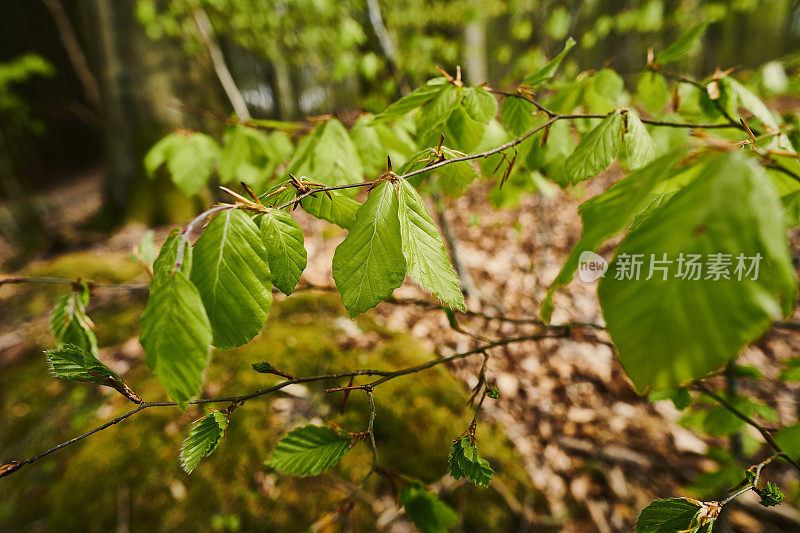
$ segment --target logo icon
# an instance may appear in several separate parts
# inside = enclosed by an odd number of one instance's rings
[[[608,268],[608,262],[601,256],[591,251],[583,251],[579,258],[578,276],[583,282],[590,283],[604,276]]]

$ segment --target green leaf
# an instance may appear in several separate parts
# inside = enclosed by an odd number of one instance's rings
[[[758,97],[733,78],[726,77],[728,84],[738,96],[740,105],[749,111],[760,121],[771,130],[778,131],[780,126],[770,110],[767,107]]]
[[[576,42],[570,36],[565,43],[563,50],[540,70],[524,79],[523,84],[528,86],[535,87],[542,85],[551,79],[555,74],[559,66],[571,49],[575,46]]]
[[[477,445],[471,442],[470,436],[464,435],[453,442],[449,458],[449,473],[456,481],[463,477],[475,484],[482,487],[488,487],[492,479],[494,472],[487,461],[479,456]]]
[[[684,498],[672,498],[661,500],[655,500],[643,509],[637,521],[636,533],[670,533],[683,532],[687,533],[704,532],[710,532],[713,519],[706,525],[700,525],[699,513],[704,507]]]
[[[199,291],[213,331],[213,346],[222,349],[233,348],[247,343],[256,336],[265,322],[272,302],[271,277],[266,249],[258,228],[249,216],[236,209],[230,209],[216,216],[195,244],[191,279]]]
[[[496,99],[492,94],[482,87],[467,87],[463,89],[463,96],[462,105],[469,117],[476,121],[487,125],[497,114],[498,106]]]
[[[800,459],[800,423],[795,423],[779,430],[774,436],[774,440],[778,445],[786,454],[795,459]]]
[[[438,184],[442,191],[451,196],[459,196],[465,188],[471,184],[478,175],[476,169],[466,160],[442,166],[433,170],[420,173],[410,177],[408,181],[415,187],[420,186],[423,180],[434,173],[439,176]],[[454,159],[465,155],[443,146],[439,155],[431,148],[421,151],[410,158],[399,171],[400,176],[408,173],[426,168],[426,167],[445,160]]]
[[[704,376],[733,358],[745,344],[759,338],[770,326],[773,319],[793,309],[797,283],[789,252],[779,201],[772,184],[761,168],[754,165],[739,152],[716,156],[701,166],[697,177],[633,230],[617,249],[615,257],[598,290],[608,331],[617,348],[621,362],[638,391],[648,387],[667,388]],[[697,253],[703,261],[713,261],[710,254],[726,254],[731,263],[727,270],[730,279],[715,279],[701,265],[700,280],[677,278],[680,253],[687,259]],[[639,258],[662,260],[665,253],[667,271],[658,271],[649,279],[646,265],[638,281],[627,276],[621,259],[633,259],[633,254],[642,254]],[[758,275],[746,271],[756,254],[760,254]],[[740,255],[743,268],[736,273]]]
[[[406,261],[408,274],[422,286],[451,308],[466,309],[458,278],[451,265],[447,251],[436,226],[430,216],[422,199],[414,187],[402,178],[399,187],[399,217],[403,251]]]
[[[158,284],[162,281],[169,278],[176,262],[178,247],[182,239],[181,229],[173,229],[162,246],[160,251],[153,264],[153,278],[150,288],[151,292],[155,290]],[[183,272],[188,276],[191,272],[192,262],[192,248],[188,240],[184,245],[184,252],[179,270]]]
[[[779,379],[783,381],[800,382],[800,358],[796,357],[792,357],[784,361],[785,368],[780,372]]]
[[[335,224],[345,229],[350,229],[355,222],[356,213],[361,204],[354,200],[336,191],[329,191],[326,193],[318,193],[313,196],[307,196],[301,200],[301,205],[306,212],[316,217]]]
[[[189,400],[195,395],[202,384],[202,374],[208,362],[208,351],[212,340],[211,327],[198,291],[183,271],[177,271],[162,281],[151,293],[144,311],[140,319],[142,330],[140,341],[145,351],[147,364],[165,388],[170,398],[184,408]]]
[[[151,230],[147,230],[143,235],[134,252],[133,256],[144,264],[149,266],[152,270],[152,265],[157,255],[154,240],[154,232]]]
[[[666,48],[655,56],[655,62],[662,65],[682,59],[688,56],[695,48],[709,23],[704,22],[696,25]]]
[[[223,144],[218,163],[218,172],[221,182],[243,182],[257,190],[261,190],[265,181],[269,178],[276,166],[288,155],[285,144],[289,140],[284,133],[274,132],[268,137],[253,128],[237,124],[228,127],[223,137]],[[289,143],[289,152],[292,148]]]
[[[193,133],[189,135],[180,135],[181,142],[173,147],[166,164],[173,181],[177,187],[187,195],[191,196],[200,191],[206,184],[212,172],[219,153],[219,146],[213,138],[201,133]]]
[[[566,161],[566,170],[570,180],[574,184],[593,177],[603,171],[613,162],[617,155],[622,141],[623,125],[623,120],[620,112],[612,112],[583,139]]]
[[[683,156],[683,151],[676,151],[661,157],[645,167],[621,180],[604,193],[594,197],[580,206],[579,211],[582,219],[583,231],[581,238],[573,248],[555,280],[551,285],[542,304],[542,318],[548,323],[554,309],[552,299],[554,292],[560,287],[570,282],[578,269],[581,254],[587,251],[595,252],[605,240],[625,229],[647,206],[656,187],[673,173],[674,166]]]
[[[627,160],[630,169],[635,170],[640,168],[646,165],[655,159],[655,143],[644,125],[634,111],[629,110],[627,114],[627,131],[625,135],[625,141]]]
[[[421,139],[422,144],[430,146],[438,144],[440,131],[443,131],[449,145],[459,150],[466,152],[472,151],[481,141],[486,131],[486,124],[473,119],[467,112],[463,106],[460,106],[455,108],[445,123],[443,130],[431,130],[433,136]]]
[[[324,124],[324,128],[313,155],[311,174],[316,181],[330,186],[361,182],[363,172],[357,152],[344,126],[337,119],[332,119]]]
[[[416,116],[416,120],[418,137],[423,146],[434,145],[438,142],[440,134],[444,133],[446,121],[450,116],[459,106],[461,97],[460,88],[448,83],[435,96]]]
[[[745,422],[739,418],[723,406],[717,406],[705,412],[700,426],[703,431],[708,434],[714,436],[727,436],[740,431],[745,428]],[[777,416],[773,409],[765,404],[745,395],[738,395],[733,397],[727,397],[727,400],[742,413],[749,417],[760,416],[766,420],[771,421],[777,421]]]
[[[307,425],[293,430],[280,440],[266,464],[280,472],[300,476],[316,475],[328,470],[340,462],[350,449],[351,445],[351,438],[340,434],[328,428],[311,425]]]
[[[268,262],[273,284],[286,295],[292,294],[307,264],[307,254],[304,244],[303,232],[301,228],[288,212],[276,210],[271,210],[262,216],[260,224],[261,233],[264,240]]]
[[[363,171],[358,154],[346,129],[337,119],[331,119],[326,122],[317,125],[312,133],[301,141],[287,167],[287,173],[311,176],[312,180],[331,186],[361,182]],[[358,192],[354,189],[345,193],[352,195]]]
[[[503,102],[501,109],[501,119],[504,125],[513,135],[518,137],[532,129],[540,120],[535,116],[538,112],[537,108],[530,102],[520,97],[506,97]]]
[[[215,410],[196,422],[182,446],[180,459],[182,468],[189,474],[195,469],[202,459],[214,452],[221,442],[225,434],[228,423],[228,416],[222,411]]]
[[[432,100],[435,96],[445,88],[445,84],[440,82],[435,84],[430,82],[426,85],[420,86],[411,93],[388,106],[384,111],[375,116],[376,121],[394,120],[403,116],[411,111],[421,107]],[[443,80],[440,77],[439,81]]]
[[[72,292],[62,297],[56,304],[52,312],[50,320],[50,329],[53,336],[59,344],[65,343],[75,345],[94,355],[98,353],[97,341],[93,329],[94,325],[86,313],[85,309],[90,297],[90,292],[86,283],[81,283],[81,290]]]
[[[168,160],[169,160],[177,147],[183,144],[184,140],[184,136],[176,132],[168,135],[158,141],[146,154],[144,160],[144,166],[147,173],[150,177],[154,176],[157,169]]]
[[[637,84],[637,97],[647,111],[653,115],[661,114],[670,100],[670,90],[664,78],[655,72],[649,71],[645,71],[639,76]]]
[[[403,251],[399,219],[399,202],[393,183],[385,181],[371,191],[365,203],[360,206],[356,214],[356,220],[347,236],[335,251],[332,268],[335,282],[341,296],[342,302],[352,318],[364,312],[391,296],[392,292],[403,283],[406,271],[406,262]]]
[[[434,494],[417,481],[413,481],[401,489],[400,496],[400,503],[404,506],[406,517],[423,533],[446,533],[458,520],[458,514],[443,502]]]
[[[679,388],[659,390],[655,390],[651,391],[648,397],[649,401],[653,402],[665,400],[671,400],[676,409],[681,410],[685,409],[691,405],[692,401],[691,395],[688,389],[684,387],[679,387]]]
[[[761,489],[759,493],[760,499],[759,503],[765,507],[770,507],[779,505],[784,501],[785,496],[779,487],[773,482],[769,481],[763,489]]]
[[[382,123],[376,123],[374,118],[365,115],[360,117],[354,126],[350,129],[350,136],[358,152],[359,156],[365,174],[369,176],[376,176],[387,166],[387,158],[388,152],[383,145],[377,130],[379,126],[387,127]]]
[[[122,378],[97,359],[94,355],[84,348],[71,344],[62,343],[58,347],[44,352],[49,366],[54,376],[63,379],[79,382],[92,383],[113,388],[135,403],[141,403],[141,399],[131,390]]]

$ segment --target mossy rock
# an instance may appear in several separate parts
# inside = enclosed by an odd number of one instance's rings
[[[2,479],[4,498],[0,499],[0,530],[50,531],[55,530],[109,531],[128,515],[132,531],[236,530],[295,531],[304,529],[339,502],[367,471],[371,453],[365,443],[358,443],[339,465],[324,475],[301,479],[277,474],[264,464],[277,440],[295,426],[314,420],[335,423],[352,432],[366,428],[368,409],[363,393],[353,392],[343,415],[339,413],[341,393],[324,393],[332,383],[309,384],[306,398],[298,399],[279,393],[251,400],[234,412],[223,444],[189,476],[180,469],[178,453],[192,421],[204,415],[196,406],[183,413],[177,408],[153,408]],[[385,330],[368,316],[356,322],[364,334],[351,338],[341,327],[347,319],[336,295],[301,293],[275,303],[265,330],[253,342],[239,349],[213,353],[205,388],[216,394],[235,395],[271,385],[281,378],[254,372],[249,364],[264,361],[295,375],[319,374],[359,367],[395,369],[429,360],[434,356],[408,335]],[[387,382],[375,390],[376,410],[375,432],[382,466],[431,483],[446,475],[450,442],[467,428],[474,409],[467,405],[468,392],[442,366]],[[1,371],[0,459],[28,457],[131,409],[132,405],[109,389],[52,380],[40,353],[35,352]],[[496,531],[515,530],[519,520],[494,490],[461,485],[444,499],[461,513],[464,530]],[[500,479],[522,501],[531,494],[517,456],[498,426],[481,422],[478,434],[481,453],[491,461]],[[110,307],[93,312],[101,345],[118,342],[135,331],[136,310]],[[153,401],[165,398],[164,391],[141,360],[136,360],[124,377],[143,398]],[[369,506],[360,502],[346,522],[361,530],[373,530],[375,518]],[[390,493],[389,481],[373,475],[365,493],[383,495]]]

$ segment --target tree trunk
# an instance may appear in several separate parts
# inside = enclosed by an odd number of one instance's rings
[[[147,206],[137,205],[137,217],[149,222],[158,222],[175,218],[175,202],[161,202],[162,191],[169,193],[170,186],[163,181],[152,183],[145,179],[142,161],[145,153],[162,135],[178,127],[219,128],[218,124],[203,124],[200,118],[183,114],[175,104],[206,108],[221,107],[220,90],[205,57],[188,57],[178,42],[165,39],[156,42],[149,39],[135,15],[136,0],[87,0],[78,3],[84,39],[91,47],[87,51],[99,84],[101,118],[106,149],[107,173],[106,212],[114,223],[126,215],[130,215],[131,195],[146,202]]]

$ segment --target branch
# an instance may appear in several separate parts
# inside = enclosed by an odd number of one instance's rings
[[[237,206],[233,204],[220,204],[205,211],[193,219],[181,232],[182,237],[181,238],[176,256],[176,261],[172,271],[177,271],[181,266],[184,253],[184,249],[187,243],[190,234],[194,226],[209,216],[218,212],[225,210],[236,208]]]
[[[100,106],[100,96],[97,81],[89,67],[88,62],[79,42],[72,24],[60,0],[42,0],[54,20],[59,36],[76,75],[82,85],[85,98],[96,111]],[[95,116],[91,117],[96,120]]]
[[[201,7],[197,6],[193,12],[193,17],[198,28],[201,38],[205,45],[209,53],[216,73],[221,84],[233,107],[235,112],[240,119],[246,122],[251,120],[251,116],[247,108],[245,101],[234,80],[225,62],[224,56],[214,34],[213,27],[206,13]]]
[[[695,382],[694,387],[711,398],[738,418],[757,430],[761,435],[767,444],[775,451],[777,455],[783,458],[800,472],[800,464],[783,451],[781,447],[775,441],[769,430],[742,412],[722,396],[718,394],[702,382]]]
[[[372,433],[374,418],[374,401],[371,394],[372,390],[379,385],[397,377],[422,371],[447,362],[473,355],[494,347],[549,337],[568,335],[550,335],[540,334],[507,339],[487,344],[477,349],[433,360],[426,363],[395,371],[366,369],[361,369],[340,373],[288,379],[270,387],[239,396],[209,398],[190,401],[189,405],[201,405],[213,403],[228,403],[240,405],[252,399],[278,391],[290,385],[361,376],[381,376],[381,378],[365,385],[333,389],[328,391],[352,389],[365,390],[371,400],[370,404],[371,412],[368,430],[374,459],[378,457]],[[0,467],[0,479],[18,470],[24,465],[33,463],[59,450],[121,422],[143,410],[155,407],[172,407],[178,404],[174,402],[143,402],[138,407],[91,430],[68,440],[27,459],[14,461]]]

